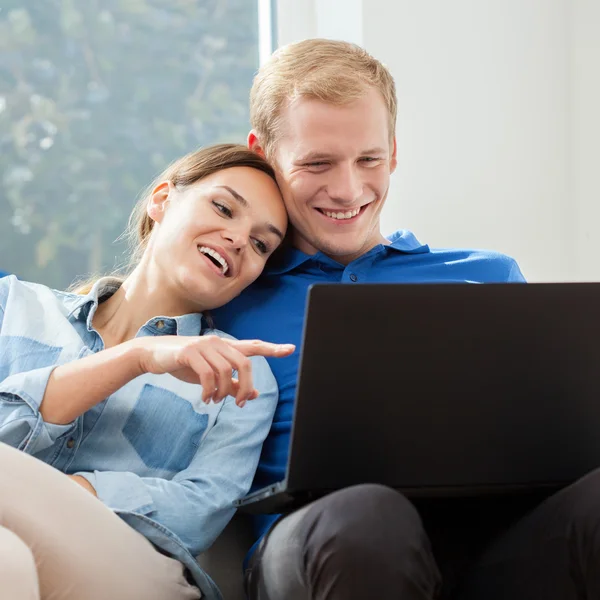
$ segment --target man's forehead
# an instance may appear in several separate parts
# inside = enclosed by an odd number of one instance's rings
[[[315,161],[323,159],[341,158],[350,156],[363,155],[367,156],[384,155],[390,152],[390,147],[387,123],[373,128],[357,126],[353,131],[344,130],[338,131],[327,128],[297,130],[281,136],[275,145],[292,159],[298,161]]]
[[[351,115],[357,112],[363,112],[386,117],[388,116],[388,110],[383,98],[377,90],[371,89],[355,98],[343,103],[331,102],[312,96],[299,96],[289,99],[281,109],[280,119],[284,122],[310,118],[317,120],[324,117]]]
[[[328,157],[332,154],[359,153],[378,153],[389,150],[389,121],[387,111],[383,102],[379,97],[371,98],[364,97],[355,102],[344,105],[336,105],[308,98],[289,106],[282,112],[278,140],[276,144],[295,156],[306,156],[315,159]],[[372,106],[373,99],[379,101],[380,105]]]

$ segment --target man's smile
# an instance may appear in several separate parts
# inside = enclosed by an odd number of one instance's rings
[[[326,220],[336,224],[337,225],[344,225],[354,223],[359,220],[364,213],[366,209],[372,203],[369,203],[362,206],[351,209],[342,210],[333,208],[332,209],[320,208],[315,208],[316,211],[323,216]]]

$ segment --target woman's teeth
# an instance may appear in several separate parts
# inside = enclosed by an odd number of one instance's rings
[[[342,212],[330,212],[325,210],[321,211],[327,216],[331,218],[340,220],[349,219],[355,217],[360,211],[360,207],[352,211]]]
[[[200,246],[199,249],[200,252],[207,255],[211,257],[221,266],[222,274],[225,275],[229,269],[227,262],[218,252],[208,247]]]

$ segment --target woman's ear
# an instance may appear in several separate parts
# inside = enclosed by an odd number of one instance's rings
[[[263,158],[266,158],[264,150],[254,130],[252,130],[248,136],[248,148],[252,151],[256,153]]]
[[[169,200],[169,195],[172,189],[172,183],[167,181],[159,184],[153,191],[147,206],[147,214],[153,221],[159,223],[163,220]]]

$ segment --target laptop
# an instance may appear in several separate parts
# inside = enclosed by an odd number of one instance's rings
[[[412,497],[469,495],[565,486],[600,465],[600,283],[565,283],[464,285],[466,284],[316,284],[309,290],[286,480],[253,492],[236,504],[250,513],[284,513],[337,489],[361,483],[381,483]]]

